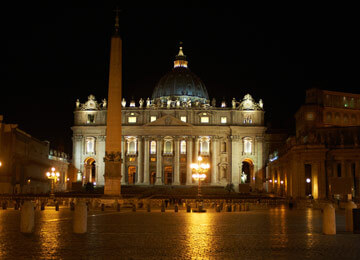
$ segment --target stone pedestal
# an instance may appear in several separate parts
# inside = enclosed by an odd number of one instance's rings
[[[105,182],[104,193],[105,195],[116,196],[121,196],[121,163],[119,162],[109,161],[105,161]]]

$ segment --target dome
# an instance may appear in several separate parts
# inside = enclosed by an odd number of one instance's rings
[[[209,98],[206,88],[204,84],[198,76],[197,76],[188,69],[187,64],[186,58],[182,51],[182,47],[180,47],[180,50],[174,62],[174,68],[170,72],[166,74],[160,79],[155,88],[152,95],[152,100],[164,100],[169,98],[172,100],[178,99],[182,101],[186,101],[190,99],[193,101],[198,101],[204,104]]]

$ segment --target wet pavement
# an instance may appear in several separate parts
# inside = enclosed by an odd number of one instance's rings
[[[160,209],[156,209],[149,213],[142,210],[131,212],[129,208],[118,212],[112,210],[100,211],[89,211],[88,220],[88,233],[80,235],[72,233],[72,218],[73,212],[66,208],[62,208],[56,212],[53,207],[42,211],[36,211],[35,232],[29,235],[20,234],[20,212],[12,209],[0,210],[0,259],[7,259],[148,259],[292,259],[360,259],[360,235],[345,232],[345,217],[343,211],[336,211],[337,223],[337,235],[322,235],[321,216],[321,211],[313,209],[291,210],[279,207],[271,209],[255,210],[244,212],[225,212],[217,213],[209,209],[207,213],[186,213],[183,209],[176,213],[171,209],[161,214]]]

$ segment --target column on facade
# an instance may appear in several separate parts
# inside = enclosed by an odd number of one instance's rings
[[[179,138],[175,138],[174,142],[175,146],[174,161],[174,185],[180,185],[180,140]]]
[[[148,185],[149,183],[149,138],[145,138],[144,143],[144,173],[143,184]]]
[[[241,155],[240,146],[240,140],[239,136],[232,136],[231,139],[231,182],[237,187],[239,183],[240,173],[240,166],[241,168],[240,159]]]
[[[263,172],[262,172],[264,169],[263,150],[263,144],[264,138],[262,137],[257,137],[257,149],[255,154],[259,171],[256,177],[256,186],[258,189],[262,189],[263,181]],[[287,185],[288,185],[287,181],[286,184]]]
[[[187,151],[187,171],[186,184],[188,185],[192,184],[192,171],[191,166],[193,155],[193,141],[191,136],[190,135],[187,139],[187,143],[186,147]]]
[[[156,152],[157,156],[156,165],[156,180],[155,185],[161,185],[163,184],[162,177],[163,168],[162,165],[162,150],[163,140],[162,138],[158,138],[157,141],[156,146],[157,144]]]
[[[193,161],[196,162],[197,162],[197,159],[199,155],[199,137],[195,137],[194,140],[194,150]]]
[[[141,136],[137,138],[137,143],[138,147],[137,152],[138,152],[137,157],[137,177],[136,184],[141,184],[141,183],[143,179],[143,149],[142,144],[143,144],[142,140],[142,136]]]
[[[214,136],[213,136],[211,140],[211,184],[213,185],[217,184],[218,180],[218,159],[217,161],[219,154],[219,141],[218,137]]]
[[[121,142],[121,157],[122,161],[121,166],[121,184],[125,185],[126,183],[126,175],[127,173],[125,171],[126,158],[125,153],[125,146],[124,137],[122,137]]]
[[[81,135],[74,135],[73,140],[74,143],[73,148],[73,155],[74,164],[75,168],[79,171],[81,171],[81,160],[82,150],[83,136]]]

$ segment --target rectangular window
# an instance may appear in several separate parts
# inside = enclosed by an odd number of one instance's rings
[[[129,160],[131,162],[135,162],[135,157],[130,157]]]
[[[180,153],[182,154],[186,154],[186,141],[184,140],[183,139],[180,143]]]
[[[156,154],[156,141],[151,141],[150,146],[150,154]]]
[[[341,163],[338,163],[337,166],[337,177],[341,177],[342,174],[341,169]]]
[[[227,122],[227,117],[221,117],[221,122],[222,124],[226,124]]]
[[[86,140],[86,152],[89,154],[91,154],[95,152],[95,138],[93,137],[87,137]]]
[[[129,116],[131,117],[128,117],[128,123],[136,123],[137,119],[137,118],[133,116]]]
[[[181,116],[180,119],[181,121],[186,123],[187,121],[187,117],[185,116]]]
[[[87,122],[88,124],[93,123],[95,123],[95,119],[94,121],[95,118],[95,115],[93,114],[88,114]]]
[[[205,116],[202,116],[200,121],[202,122],[200,123],[209,123],[209,117]]]
[[[152,122],[156,121],[157,117],[155,116],[151,116],[150,118],[150,122]]]
[[[150,160],[152,162],[156,162],[156,158],[155,157],[151,157]]]

